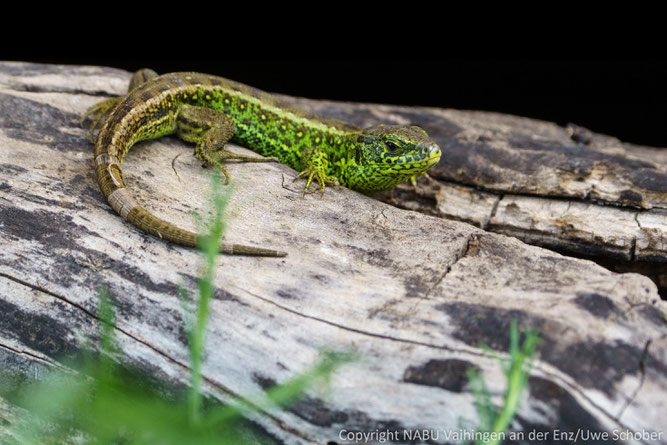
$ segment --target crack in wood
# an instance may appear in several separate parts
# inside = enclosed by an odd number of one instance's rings
[[[478,354],[471,350],[454,348],[442,345],[436,345],[420,341],[394,337],[388,335],[376,333],[343,325],[338,323],[314,316],[303,313],[256,294],[244,288],[233,286],[238,290],[262,301],[294,315],[328,325],[340,329],[360,335],[392,341],[410,344],[452,352],[467,353],[479,356],[483,356],[483,354]]]
[[[56,368],[60,370],[69,372],[70,370],[59,363],[54,361],[45,359],[45,358],[31,352],[17,349],[4,343],[0,342],[0,349],[3,349],[8,352],[17,356],[26,358],[32,362],[37,362],[43,365],[47,366],[51,368]],[[32,378],[36,378],[36,375],[33,374]],[[22,374],[27,374],[28,372],[23,373],[21,370]]]
[[[456,264],[462,259],[467,256],[471,249],[474,244],[478,244],[479,240],[482,235],[478,233],[473,233],[467,237],[466,242],[462,250],[458,252],[451,264],[449,264],[444,272],[440,277],[437,282],[426,291],[423,299],[427,299],[430,294],[436,287],[440,285]]]
[[[271,300],[253,293],[247,289],[236,287],[237,290],[294,315],[325,324],[340,329],[357,334],[405,344],[409,344],[449,352],[455,354],[460,354],[469,356],[489,358],[486,352],[480,348],[471,348],[467,349],[429,343],[377,333],[350,327],[314,316],[306,314],[282,305]],[[607,419],[614,422],[620,427],[626,427],[610,412],[605,409],[597,403],[590,397],[577,385],[570,382],[568,378],[564,378],[561,371],[551,372],[551,365],[543,363],[536,359],[533,365],[533,369],[548,377],[565,388],[576,398],[584,401]],[[470,237],[463,252],[460,256],[459,260],[467,255],[470,248],[470,243],[473,237]],[[507,354],[497,351],[496,353],[502,356]]]
[[[6,86],[10,87],[4,91],[26,92],[39,94],[50,93],[54,93],[76,95],[84,95],[104,98],[117,97],[117,95],[112,92],[101,90],[87,90],[80,88],[51,87],[40,85],[33,85],[25,83],[13,83]]]
[[[314,440],[304,436],[302,432],[291,427],[256,404],[238,394],[216,381],[204,375],[203,380],[214,389],[221,392],[226,397],[248,407],[254,411],[271,420],[273,423],[284,431],[299,437],[316,443]],[[60,295],[41,286],[33,284],[0,271],[0,276],[36,291],[46,294],[79,310],[100,323],[108,323],[80,305],[75,303]],[[114,324],[112,328],[134,341],[146,347],[157,354],[186,371],[191,372],[190,367],[161,351],[147,342],[136,337],[130,333]]]
[[[589,413],[606,425],[618,424],[621,415],[630,425],[644,427],[652,423],[651,420],[657,418],[650,405],[656,396],[647,390],[649,383],[655,381],[662,383],[661,377],[654,376],[654,366],[664,366],[663,362],[654,362],[658,336],[653,333],[665,325],[661,317],[664,317],[663,307],[656,306],[655,313],[639,312],[639,321],[648,321],[650,325],[643,325],[634,317],[632,321],[627,320],[627,325],[620,321],[623,328],[636,329],[645,333],[644,329],[654,329],[646,337],[633,336],[627,345],[617,343],[614,336],[602,329],[596,329],[598,323],[609,323],[617,327],[618,323],[598,315],[601,312],[603,314],[606,307],[583,311],[581,305],[567,310],[572,302],[567,299],[569,294],[562,289],[570,282],[579,283],[579,270],[591,273],[584,274],[582,271],[581,283],[577,290],[586,291],[586,295],[599,295],[618,303],[622,301],[625,295],[631,295],[635,299],[647,298],[654,293],[650,288],[646,293],[639,277],[627,276],[627,285],[621,286],[609,294],[602,290],[608,288],[609,275],[599,272],[599,268],[590,268],[582,262],[577,266],[575,259],[550,256],[546,252],[537,253],[537,250],[513,241],[512,246],[522,246],[515,254],[506,243],[493,242],[505,238],[491,233],[484,234],[481,257],[475,257],[476,245],[468,229],[463,232],[455,232],[464,225],[450,223],[449,221],[439,221],[447,234],[447,246],[438,246],[432,236],[426,231],[419,233],[433,251],[427,249],[399,249],[395,253],[383,245],[374,244],[365,250],[359,248],[361,258],[371,263],[368,269],[359,267],[359,274],[369,272],[367,276],[372,279],[372,273],[378,273],[378,275],[390,274],[396,277],[398,288],[389,287],[395,283],[382,283],[377,289],[378,300],[373,300],[372,302],[351,302],[353,314],[337,304],[346,304],[347,302],[312,302],[318,295],[305,295],[292,296],[292,301],[278,300],[278,304],[268,299],[277,296],[276,287],[272,281],[268,283],[263,282],[257,287],[257,281],[248,281],[250,284],[239,284],[239,282],[246,283],[246,281],[238,280],[230,272],[228,276],[232,277],[229,281],[248,288],[251,292],[234,290],[234,295],[226,292],[224,298],[240,300],[245,293],[265,301],[262,303],[259,300],[251,301],[254,312],[248,308],[242,308],[243,313],[251,317],[243,327],[253,328],[253,317],[265,315],[268,312],[269,317],[276,317],[275,320],[262,320],[261,322],[254,323],[254,326],[262,324],[262,334],[271,330],[274,325],[281,326],[270,334],[275,345],[287,348],[289,344],[297,351],[310,351],[318,339],[301,333],[310,334],[309,329],[315,333],[324,332],[326,335],[333,334],[344,340],[339,345],[356,345],[363,344],[364,351],[370,351],[379,359],[375,366],[384,369],[395,364],[390,362],[395,359],[399,367],[401,363],[411,362],[416,359],[467,355],[471,361],[483,363],[482,368],[493,366],[490,359],[480,357],[485,354],[473,348],[478,344],[473,336],[465,336],[466,329],[477,329],[480,325],[487,325],[483,336],[484,344],[497,345],[496,339],[506,333],[505,327],[489,329],[489,325],[494,326],[493,320],[504,320],[503,308],[512,312],[526,309],[524,307],[517,308],[517,305],[522,305],[522,301],[515,301],[511,297],[503,301],[505,288],[510,296],[513,291],[519,298],[526,298],[526,302],[535,301],[540,306],[537,309],[550,321],[560,320],[558,317],[564,317],[570,323],[580,320],[577,318],[581,314],[582,326],[562,331],[573,338],[553,338],[554,344],[569,348],[571,341],[576,340],[580,356],[584,356],[590,350],[584,346],[594,340],[606,353],[600,354],[598,363],[595,357],[592,359],[592,369],[597,371],[586,377],[580,371],[582,366],[574,359],[568,367],[559,367],[559,360],[566,360],[576,355],[570,349],[555,352],[556,348],[544,348],[534,371],[541,376],[548,376],[551,381],[559,384]],[[571,207],[571,213],[567,214],[567,220],[562,222],[563,233],[548,228],[543,231],[547,237],[556,234],[564,236],[577,236],[575,215],[578,206],[594,214],[591,226],[593,229],[590,233],[598,235],[598,228],[607,216],[613,218],[615,215],[624,221],[624,237],[617,243],[604,244],[593,238],[594,244],[611,247],[596,253],[606,256],[610,254],[609,249],[618,251],[622,247],[622,255],[630,257],[633,253],[625,252],[632,243],[631,251],[634,252],[634,259],[638,254],[640,258],[644,251],[645,236],[650,238],[654,233],[656,212],[647,210],[646,213],[629,207],[619,207],[619,211],[602,209],[603,205],[581,205],[578,201],[602,204],[590,196],[599,196],[599,190],[593,194],[584,187],[576,189],[583,180],[578,173],[581,171],[572,171],[572,174],[564,177],[572,183],[564,184],[562,182],[555,184],[539,179],[545,177],[533,175],[530,180],[537,178],[537,182],[521,182],[521,174],[527,174],[520,169],[505,169],[506,166],[513,163],[514,157],[503,156],[502,164],[493,164],[495,152],[486,148],[486,151],[467,151],[455,146],[454,135],[470,126],[462,122],[461,113],[454,110],[445,115],[447,119],[438,120],[422,110],[400,115],[401,119],[421,118],[433,131],[440,131],[439,136],[444,143],[452,143],[443,150],[447,155],[439,166],[445,165],[448,170],[441,170],[453,174],[458,171],[456,161],[465,167],[478,167],[482,174],[472,174],[470,170],[463,171],[456,179],[485,180],[489,187],[486,191],[481,187],[472,186],[463,182],[451,182],[459,185],[458,195],[451,194],[452,197],[459,197],[459,202],[447,203],[454,217],[463,220],[467,217],[484,229],[493,228],[494,223],[503,224],[508,202],[521,196],[533,198],[537,201],[533,207],[539,211],[540,204],[547,211],[554,209],[554,218],[567,206],[546,201],[547,200],[568,200],[567,208]],[[81,264],[84,264],[87,259],[79,261],[82,247],[89,247],[93,240],[105,238],[109,232],[84,230],[99,227],[99,221],[108,215],[87,219],[75,234],[70,224],[44,224],[43,233],[49,233],[49,236],[38,238],[40,250],[38,251],[33,248],[35,240],[31,240],[24,236],[26,228],[20,224],[23,220],[30,228],[34,217],[27,211],[23,218],[15,218],[14,225],[5,226],[11,228],[14,232],[8,232],[5,230],[3,234],[9,234],[6,240],[13,244],[15,234],[18,241],[15,245],[19,247],[13,253],[10,244],[9,261],[12,263],[8,272],[19,277],[43,284],[65,294],[64,298],[52,293],[54,307],[58,307],[58,314],[66,319],[40,319],[38,324],[60,323],[64,328],[59,330],[67,333],[69,326],[70,315],[80,320],[92,315],[79,306],[78,309],[85,311],[81,314],[76,313],[79,311],[67,308],[66,306],[76,306],[65,299],[69,298],[95,312],[95,295],[90,292],[90,288],[78,287],[61,281],[52,281],[52,277],[61,280],[60,276],[74,275],[82,272]],[[36,94],[32,96],[31,93],[13,94],[24,98],[33,97],[35,104],[24,102],[15,99],[5,98],[10,105],[22,106],[23,108],[6,106],[6,110],[12,110],[6,117],[4,130],[8,133],[7,148],[10,150],[7,159],[13,163],[15,161],[10,157],[14,146],[20,147],[20,144],[31,144],[30,147],[47,147],[48,150],[61,152],[70,164],[79,160],[75,157],[83,153],[76,145],[81,137],[71,138],[72,117],[57,110],[70,110],[78,107],[71,104],[63,105],[54,93],[54,100]],[[153,312],[142,318],[134,309],[141,307],[137,302],[118,308],[128,311],[119,317],[119,324],[144,340],[142,341],[125,332],[127,338],[121,336],[126,353],[141,361],[144,354],[171,371],[171,375],[180,376],[188,370],[186,355],[174,355],[186,363],[186,366],[164,354],[175,354],[171,346],[164,346],[162,341],[152,337],[152,335],[172,335],[171,323],[152,325],[147,337],[142,322],[150,323],[158,319]],[[145,272],[146,268],[154,268],[175,259],[181,259],[170,250],[168,253],[173,257],[161,257],[164,252],[142,252],[144,246],[131,243],[123,254],[131,256],[136,265],[131,262],[121,263],[122,267],[114,267],[117,277],[112,278],[130,282],[127,285],[138,285],[162,295],[161,296],[174,295],[167,285],[172,283],[169,278],[163,278],[160,283],[152,283],[152,276],[166,276],[162,273]],[[446,313],[447,316],[435,314],[433,318],[425,316],[427,305],[434,303],[434,308],[437,303],[454,305],[455,303],[469,300],[488,308],[488,316],[482,322],[473,315],[457,316],[453,311]],[[339,269],[329,267],[334,263],[324,263],[326,273],[313,266],[309,280],[318,280],[314,282],[317,286],[330,286],[332,288],[332,297],[336,296],[335,279],[341,277],[341,283],[346,286],[350,276],[347,269],[352,269],[351,266],[344,271],[342,266]],[[214,381],[215,378],[234,389],[237,377],[221,375],[212,369],[207,372],[213,378],[206,378],[208,392],[220,391],[216,398],[233,402],[234,400],[244,400]],[[375,317],[376,307],[371,305],[378,301],[385,303],[382,310],[393,306],[402,310],[388,315],[409,318],[413,321],[404,328],[396,325],[391,318]],[[251,273],[265,273],[279,284],[294,271],[288,268],[256,267],[252,265],[249,268]],[[345,108],[348,105],[330,104],[325,107],[342,118],[348,115],[364,120],[364,113],[374,109],[371,105],[360,111],[359,108]],[[390,237],[404,232],[398,230],[394,233],[384,231],[383,224],[377,224],[375,218],[384,221],[378,214],[373,212],[371,220],[363,218],[364,223],[369,222],[369,234],[377,232],[382,239],[388,242],[394,239]],[[20,186],[30,189],[27,183],[11,182],[13,179],[7,179],[6,183],[0,182],[0,191],[4,192],[5,196],[0,196],[0,203],[7,201],[8,196],[20,197],[17,193],[21,191]],[[258,423],[266,425],[276,433],[290,430],[284,427],[293,423],[289,417],[284,417],[286,424],[264,413],[266,420],[262,421],[259,413],[257,416]],[[34,275],[23,274],[20,265],[27,265],[35,256],[46,261],[35,264],[47,266],[48,272],[44,272],[41,269]],[[388,206],[383,207],[382,214],[389,221],[387,230],[404,227],[405,233],[420,228],[420,225],[399,225],[393,218],[387,216],[392,210]],[[532,135],[535,132],[525,132],[525,126],[520,121],[519,129],[523,134],[531,133],[531,137],[524,137],[517,146],[521,149],[531,149],[534,139]],[[379,377],[370,373],[361,377],[368,383],[368,388],[389,382],[381,380],[385,375]],[[365,227],[362,228],[358,224],[343,232],[352,239],[365,236]],[[290,334],[279,328],[287,328],[280,324],[286,321],[290,323],[298,323],[298,339],[289,337]],[[410,202],[406,193],[408,204],[417,207],[433,206],[428,200],[434,198],[428,193],[420,196],[416,203]],[[479,125],[495,126],[492,120],[485,117],[486,115],[469,115],[473,122],[479,122]],[[32,82],[22,74],[26,67],[16,67],[10,74],[4,74],[8,78],[12,76],[21,75],[20,82]],[[286,228],[270,236],[284,236],[290,240],[296,239],[296,231]],[[490,188],[503,188],[495,181],[504,172],[508,174],[506,184],[509,188],[501,192]],[[534,161],[540,158],[542,154],[547,155],[552,147],[546,143],[537,147],[540,151],[535,152]],[[444,401],[448,401],[445,394],[428,394],[429,403]],[[606,395],[600,395],[596,390],[600,385],[595,377],[599,372],[601,381],[606,382]],[[27,324],[20,320],[12,325],[16,331],[24,335],[32,325],[23,330],[23,325]],[[396,110],[388,106],[374,114],[375,118],[385,118],[387,114]],[[419,314],[409,314],[405,309],[413,303],[421,304]],[[577,425],[570,414],[561,411],[559,420]],[[108,84],[109,79],[105,71],[93,71],[103,79],[98,82],[100,85]],[[35,91],[38,92],[46,81],[48,84],[45,88],[51,88],[51,81],[42,79],[36,81]],[[581,243],[579,239],[573,239],[567,248],[583,246],[588,251],[590,246]],[[539,202],[540,196],[533,193],[521,193],[523,190],[556,194],[544,196],[544,202]],[[81,187],[67,190],[67,196],[81,196]],[[37,162],[22,162],[29,172],[39,166]],[[354,401],[351,404],[346,399],[341,402],[347,413],[351,413]],[[19,349],[33,346],[27,336],[21,338],[22,343]],[[161,168],[169,169],[169,157],[173,161],[178,158],[175,153],[164,158],[167,159]],[[398,255],[409,254],[410,260],[404,263],[395,258],[392,254]],[[578,152],[565,146],[565,156],[579,156]],[[267,350],[261,346],[254,350],[252,343],[246,343],[253,354]],[[9,297],[16,308],[15,314],[23,314],[20,301],[18,303]],[[62,208],[55,200],[53,202],[44,200],[39,206],[56,206]],[[34,68],[29,73],[38,75],[44,75],[44,67]],[[578,198],[562,196],[567,193],[586,193],[586,196]],[[341,225],[350,223],[338,217],[345,212],[332,212]],[[185,343],[184,336],[179,335],[174,349],[179,350],[179,346]],[[390,382],[402,390],[404,389],[410,393],[414,388],[401,386],[399,381]],[[629,202],[640,202],[628,191],[624,199]],[[489,133],[490,137],[484,141],[480,139],[480,144],[489,145],[496,133]],[[307,431],[315,435],[322,431],[310,424]],[[403,412],[406,417],[422,414],[411,409]],[[34,125],[44,124],[22,131],[24,121]],[[58,258],[74,255],[73,259],[68,259],[64,267]],[[554,249],[571,257],[577,254],[574,250],[565,251]],[[166,308],[160,301],[152,308],[161,311]],[[477,162],[471,162],[472,154],[484,155]],[[281,363],[277,363],[280,372],[287,372],[288,367]],[[658,212],[658,230],[662,230],[662,214]],[[646,338],[653,338],[652,349],[649,349],[645,343]],[[88,330],[93,331],[93,322],[84,320]],[[226,315],[217,314],[217,322],[226,320]],[[543,295],[545,300],[536,301],[528,298]],[[53,229],[59,229],[59,226],[67,228],[52,236]],[[86,78],[87,83],[81,85],[95,85],[94,79]],[[247,333],[248,341],[255,341],[252,331]],[[63,134],[52,134],[54,128],[61,128]],[[413,253],[426,254],[422,262]],[[116,81],[123,78],[114,72],[112,80]],[[70,71],[60,69],[48,73],[67,73]],[[59,174],[65,175],[73,172],[69,170],[59,170]],[[281,223],[292,224],[288,218],[280,218]],[[122,249],[121,243],[114,243],[112,249]],[[399,354],[390,355],[386,352],[399,349]],[[648,178],[636,181],[651,185]],[[507,345],[503,344],[498,351],[503,354]],[[178,312],[170,317],[178,323]],[[632,373],[623,384],[624,373]],[[528,234],[540,241],[537,232]],[[44,223],[61,220],[44,218]],[[47,299],[34,293],[35,300]],[[538,417],[543,421],[548,416],[538,413]],[[654,195],[647,198],[651,203],[657,199]],[[285,205],[291,204],[290,197],[285,197]],[[9,68],[0,63],[0,72]],[[22,294],[30,295],[30,290],[20,290]],[[517,122],[513,120],[506,124],[510,127]],[[116,264],[115,259],[109,258],[109,264]],[[7,178],[12,178],[11,172],[5,171]],[[290,341],[303,341],[295,345],[291,345]],[[557,400],[556,398],[542,398],[537,400]],[[71,215],[71,209],[64,210],[66,215]],[[606,410],[619,414],[612,417]],[[660,253],[654,255],[655,258],[664,258]],[[45,350],[47,357],[56,356]],[[323,223],[324,227],[332,221],[328,219]],[[652,257],[645,261],[661,261]],[[35,315],[40,315],[42,309],[37,309]],[[171,182],[179,184],[172,175]],[[530,274],[522,275],[524,270],[532,272]],[[8,331],[9,335],[15,335],[11,328]],[[13,336],[8,342],[15,345]],[[458,150],[459,158],[452,158]],[[591,304],[599,300],[589,298]],[[238,368],[241,376],[245,368]],[[225,344],[223,347],[233,347],[233,344]],[[438,260],[432,259],[437,251]],[[298,431],[292,434],[303,437]],[[283,209],[282,205],[277,207],[278,212]],[[66,273],[55,275],[63,269]],[[77,292],[76,297],[72,297],[71,292]],[[44,351],[36,349],[35,352],[41,354]],[[385,395],[390,399],[396,394]],[[89,276],[83,276],[82,280],[88,280]],[[592,325],[586,325],[586,321],[592,321]],[[354,417],[350,417],[350,421],[357,422]],[[224,359],[226,349],[220,356]],[[172,169],[175,170],[175,162],[172,162]],[[429,184],[432,193],[435,187]],[[298,223],[308,218],[299,218]],[[147,243],[146,238],[142,238],[142,243]],[[336,246],[346,250],[347,246]],[[311,259],[312,263],[322,259]],[[398,265],[399,271],[391,267]],[[585,395],[589,394],[596,403]],[[78,85],[71,85],[73,91]],[[45,197],[51,199],[52,197],[48,193]],[[527,215],[526,221],[529,221],[531,215]],[[333,253],[347,253],[347,250]],[[82,238],[81,242],[77,242],[77,237]],[[527,168],[535,168],[526,163]],[[303,296],[303,301],[295,299]],[[385,289],[392,291],[384,294]],[[425,298],[432,300],[424,303]],[[56,89],[60,83],[54,83]],[[509,117],[502,117],[502,119],[513,119]],[[653,174],[650,178],[659,178]],[[511,193],[518,187],[517,193]],[[396,200],[405,199],[405,195]],[[94,262],[96,255],[90,258]],[[301,421],[296,424],[304,426]],[[447,256],[443,257],[446,248]],[[526,216],[518,213],[518,217]],[[638,370],[637,362],[641,362]],[[224,334],[226,331],[215,332]],[[53,105],[54,109],[46,107]],[[349,206],[349,200],[344,208]],[[534,267],[538,262],[540,267]],[[544,331],[545,337],[549,331]],[[216,336],[216,341],[222,337]],[[162,353],[156,347],[166,352]],[[280,306],[285,303],[288,307]],[[628,168],[635,168],[632,164]],[[12,205],[16,206],[16,199]],[[271,356],[272,349],[267,356]],[[630,210],[631,214],[624,213]],[[422,418],[417,418],[418,421],[422,421]],[[503,137],[501,132],[498,137]],[[468,258],[465,262],[461,259]],[[152,342],[154,347],[147,342]],[[554,140],[554,146],[558,140]],[[72,202],[80,202],[75,199]],[[146,366],[146,363],[138,363]]]
[[[546,200],[563,201],[578,203],[591,204],[601,207],[608,207],[621,209],[627,211],[649,211],[653,209],[662,210],[667,209],[667,207],[657,205],[648,209],[623,205],[614,202],[606,201],[596,198],[592,198],[589,193],[582,196],[570,195],[558,195],[541,193],[529,191],[522,192],[515,190],[507,191],[500,189],[496,189],[477,184],[454,179],[437,176],[432,180],[442,183],[478,191],[494,195],[500,195],[510,198],[514,196],[518,197],[537,198]]]
[[[649,339],[645,344],[642,354],[638,364],[638,367],[640,374],[639,382],[636,388],[623,406],[618,413],[614,418],[615,420],[619,422],[625,411],[637,396],[644,384],[646,376],[645,366],[645,362],[647,358],[649,349],[653,339]]]
[[[471,242],[475,241],[479,239],[479,234],[471,234],[466,239],[465,245],[463,247],[455,256],[453,261],[449,264],[445,266],[444,270],[433,284],[426,289],[419,297],[416,297],[415,303],[405,312],[410,313],[414,313],[422,302],[428,300],[431,292],[441,284],[454,266],[463,258],[468,254],[471,246]]]
[[[108,324],[108,322],[100,318],[95,314],[90,311],[79,304],[75,303],[60,295],[43,287],[12,276],[3,272],[0,272],[0,277],[2,277],[34,290],[50,296],[73,307],[82,312],[87,316],[95,320],[100,323]],[[143,345],[162,356],[164,358],[186,369],[190,369],[185,365],[181,364],[180,362],[159,350],[148,343],[132,335],[132,334],[116,325],[112,325],[113,329],[121,333],[131,339]]]
[[[481,225],[481,229],[486,231],[490,221],[490,220],[494,218],[497,212],[500,202],[504,199],[505,195],[504,194],[500,194],[494,202],[492,206],[492,208],[487,217],[482,221]]]
[[[451,347],[406,339],[394,336],[387,335],[354,328],[300,312],[253,293],[246,289],[237,287],[237,289],[249,295],[259,299],[280,309],[298,316],[322,323],[344,330],[362,335],[369,336],[386,340],[417,345],[440,350],[443,350],[455,353],[462,353],[474,356],[484,356],[484,354],[471,350]],[[579,388],[575,385],[572,385],[560,375],[545,371],[542,366],[536,363],[536,369],[540,369],[546,374],[550,375],[554,381],[559,382],[570,390],[571,394],[576,394],[577,398],[584,401],[603,415],[610,420],[615,420],[618,424],[618,418],[594,402]],[[464,247],[449,266],[447,271],[441,275],[439,282],[441,282],[456,264],[463,258],[469,255],[475,246],[475,241],[481,237],[478,233],[468,237]],[[433,290],[437,284],[429,288]]]
[[[43,357],[33,353],[29,351],[21,350],[17,349],[2,342],[0,342],[0,348],[10,351],[12,353],[20,356],[24,356],[32,360],[38,361],[51,366],[58,367],[62,367],[58,363],[48,360]]]

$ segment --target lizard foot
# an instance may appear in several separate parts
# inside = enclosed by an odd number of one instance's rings
[[[320,187],[320,192],[323,193],[327,183],[335,186],[339,186],[338,178],[324,174],[322,171],[316,169],[308,168],[301,172],[295,177],[293,181],[303,177],[306,178],[307,176],[307,182],[304,188],[302,197],[305,197],[306,193],[308,193],[313,179],[314,179],[319,183]]]
[[[204,162],[203,167],[207,167],[211,166],[217,168],[225,177],[224,185],[228,185],[230,181],[230,175],[226,168],[223,166],[223,162],[230,160],[237,160],[241,162],[281,162],[277,157],[263,157],[240,155],[223,148],[210,154],[204,151],[194,152],[197,158]]]
[[[220,160],[215,158],[214,156],[209,159],[201,166],[205,168],[209,167],[213,167],[223,174],[225,179],[224,180],[223,185],[229,185],[231,178],[229,173]]]
[[[409,178],[409,180],[415,192],[419,190],[419,186],[417,182],[417,178],[418,176],[422,176],[424,177],[430,182],[434,181],[432,177],[426,172],[422,172]]]

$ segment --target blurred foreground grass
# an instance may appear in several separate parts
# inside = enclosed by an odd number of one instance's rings
[[[100,290],[99,297],[100,343],[98,349],[90,346],[83,351],[83,364],[66,364],[35,383],[25,384],[3,379],[0,383],[0,396],[26,412],[25,416],[8,427],[8,434],[0,438],[1,445],[93,444],[98,445],[187,445],[230,444],[239,445],[263,443],[263,439],[254,434],[252,425],[247,419],[249,412],[287,406],[303,394],[308,387],[326,382],[333,372],[343,364],[359,359],[355,353],[322,352],[319,360],[309,370],[285,383],[269,389],[259,402],[224,405],[210,398],[204,400],[202,368],[206,328],[209,317],[210,302],[215,292],[214,281],[220,243],[224,232],[224,212],[228,195],[221,192],[219,173],[213,174],[213,216],[202,237],[203,271],[198,283],[200,297],[194,306],[184,288],[179,292],[188,342],[191,376],[188,388],[168,388],[145,373],[117,363],[111,357],[122,355],[116,349],[114,338],[115,316],[108,290]],[[533,355],[539,340],[535,332],[527,331],[523,343],[519,344],[519,332],[514,321],[510,329],[510,345],[509,358],[501,361],[507,380],[507,386],[500,409],[493,406],[490,393],[479,371],[469,371],[470,388],[475,397],[479,420],[476,431],[488,433],[477,444],[498,444],[495,433],[504,432],[510,425],[526,387]]]

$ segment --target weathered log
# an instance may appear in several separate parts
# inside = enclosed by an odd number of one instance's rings
[[[507,351],[510,320],[539,330],[543,341],[538,350],[528,394],[511,428],[515,431],[629,431],[662,433],[659,439],[638,442],[664,443],[667,424],[667,308],[653,282],[640,274],[616,274],[590,261],[568,257],[485,229],[522,220],[517,209],[530,209],[532,196],[520,196],[509,182],[501,199],[489,192],[461,189],[480,205],[458,219],[478,221],[478,226],[401,209],[345,189],[327,189],[324,195],[300,196],[302,184],[290,182],[296,172],[275,164],[234,164],[229,167],[233,179],[226,235],[230,240],[274,247],[289,252],[285,259],[221,257],[209,327],[204,370],[207,394],[224,402],[252,397],[269,384],[280,383],[310,367],[321,348],[356,349],[364,358],[335,372],[327,395],[312,391],[286,411],[267,409],[251,418],[259,433],[279,443],[346,443],[340,431],[439,430],[441,444],[445,434],[476,423],[474,402],[464,374],[468,366],[482,369],[498,402],[504,388],[503,372],[479,345],[484,344],[501,353]],[[80,352],[83,336],[97,337],[97,291],[107,285],[117,309],[116,334],[124,360],[174,385],[188,383],[188,357],[177,291],[180,285],[194,291],[199,270],[199,253],[163,243],[132,228],[112,211],[97,188],[91,164],[92,148],[78,122],[83,111],[103,96],[123,94],[131,74],[107,68],[1,63],[0,72],[0,367],[6,373],[37,374]],[[140,144],[131,151],[124,164],[127,184],[148,210],[185,228],[196,229],[191,212],[206,210],[210,180],[184,143],[168,138]],[[639,180],[626,186],[643,197],[631,201],[651,210],[627,210],[574,200],[569,209],[547,208],[547,212],[580,218],[609,209],[636,213],[637,230],[633,250],[624,249],[624,220],[617,222],[619,242],[608,241],[605,248],[623,255],[664,256],[664,223],[656,209],[664,204],[653,183]],[[306,105],[359,124],[410,119],[434,133],[459,132],[442,115],[475,121],[475,113],[297,100]],[[585,194],[609,200],[626,198],[592,187]],[[443,207],[464,209],[469,203],[451,204],[456,195],[447,191]],[[527,173],[517,182],[545,184]],[[551,230],[538,225],[531,234],[539,238]],[[472,175],[463,168],[450,182]],[[594,225],[567,229],[584,233]],[[446,182],[450,190],[463,187]],[[638,179],[629,171],[622,177]]]
[[[667,154],[666,148],[645,147],[624,143],[615,138],[594,133],[572,124],[564,128],[548,122],[497,113],[359,104],[350,104],[285,98],[313,111],[366,126],[383,122],[397,124],[413,123],[422,126],[441,146],[444,158],[428,174],[437,181],[424,181],[419,189],[405,185],[379,195],[384,201],[400,207],[470,223],[486,230],[516,237],[528,243],[591,259],[619,271],[631,270],[645,274],[654,280],[663,294],[667,295]]]

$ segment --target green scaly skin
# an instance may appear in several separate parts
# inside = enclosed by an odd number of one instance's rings
[[[94,156],[98,182],[105,197],[121,216],[136,227],[150,234],[184,246],[195,247],[198,243],[197,235],[161,220],[140,207],[126,188],[120,166],[127,152],[137,142],[173,134],[196,145],[195,154],[204,163],[217,166],[229,181],[229,175],[221,162],[230,159],[252,162],[278,161],[300,172],[298,176],[306,179],[305,194],[314,179],[323,191],[327,184],[338,184],[368,194],[385,190],[426,171],[440,160],[440,149],[421,128],[414,126],[376,126],[364,129],[336,120],[322,119],[283,103],[267,93],[227,79],[199,73],[173,73],[160,76],[150,70],[142,70],[133,75],[127,96],[108,99],[92,107],[86,115],[92,115],[91,134],[103,122],[95,143]],[[284,257],[285,253],[270,249],[224,244],[221,253]],[[224,148],[228,141],[247,147],[268,158],[260,158],[235,154]]]

